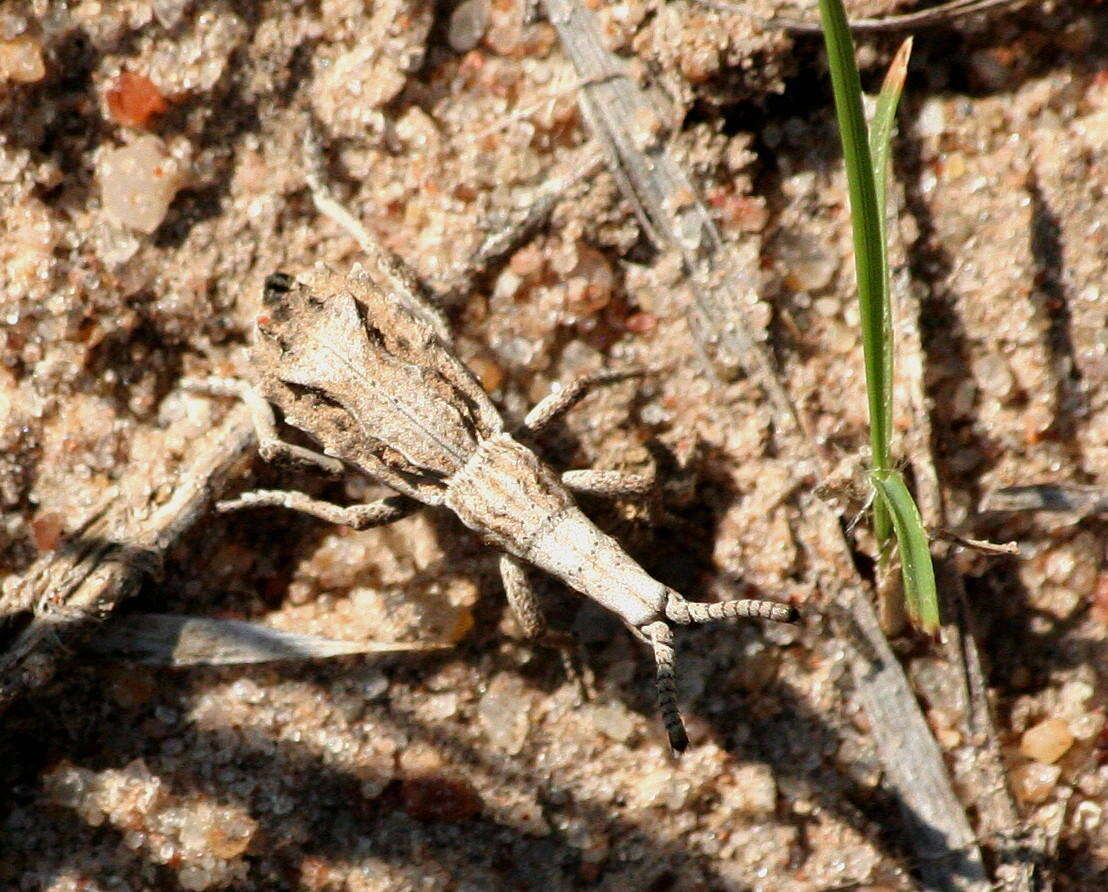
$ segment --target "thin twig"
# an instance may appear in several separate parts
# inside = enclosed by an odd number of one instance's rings
[[[544,0],[544,8],[581,80],[579,104],[594,137],[603,145],[616,181],[664,248],[681,252],[695,297],[691,326],[706,354],[738,363],[764,388],[771,401],[780,448],[808,467],[797,472],[827,476],[813,444],[762,340],[743,328],[742,308],[755,300],[750,269],[740,270],[691,184],[661,142],[643,129],[642,122],[659,119],[634,81],[621,73],[618,61],[604,49],[595,18],[575,0]],[[886,771],[886,782],[897,796],[922,873],[929,884],[947,888],[986,888],[985,873],[972,830],[955,795],[940,752],[903,671],[882,634],[864,583],[858,575],[837,517],[819,499],[802,497],[803,532],[816,563],[821,588],[841,607],[843,638],[851,645],[853,678],[872,725],[878,753]]]
[[[942,26],[959,18],[1007,7],[1015,8],[1031,0],[951,0],[937,6],[906,13],[878,18],[853,19],[849,23],[850,30],[857,34],[883,33]],[[725,0],[692,0],[697,4],[719,11],[737,14],[757,21],[765,27],[783,30],[793,34],[820,34],[822,27],[818,24],[780,16],[765,18],[756,15],[739,4]]]
[[[222,423],[201,437],[194,420],[182,421],[177,432],[184,441],[197,444],[187,461],[177,468],[169,467],[162,458],[139,460],[124,470],[123,485],[115,488],[85,524],[56,550],[40,558],[23,577],[10,581],[0,599],[0,627],[29,614],[30,621],[0,653],[0,713],[19,697],[36,690],[49,681],[85,638],[123,601],[137,590],[146,574],[159,566],[166,552],[209,507],[211,498],[255,443],[254,429],[245,407],[232,410]],[[168,491],[172,494],[163,504],[155,504],[156,495]]]
[[[980,837],[993,839],[1002,862],[1012,869],[1004,887],[1015,892],[1025,892],[1033,887],[1033,866],[1020,842],[1025,830],[1008,784],[974,629],[975,624],[962,579],[949,560],[950,544],[932,543],[941,591],[949,608],[943,628],[944,651],[948,665],[957,673],[963,701],[963,732],[978,752],[967,768],[975,788]],[[896,351],[912,405],[913,421],[905,438],[923,519],[930,530],[945,530],[948,522],[932,448],[931,404],[926,392],[926,363],[921,331],[922,305],[906,270],[903,245],[895,236],[896,227],[889,226],[892,260],[902,268],[892,277],[893,309],[899,346]],[[895,208],[900,204],[898,190],[890,189],[889,205]],[[954,537],[954,541],[981,549],[982,542]],[[1004,546],[995,546],[996,553],[1005,553]]]
[[[1005,542],[998,542],[965,536],[957,531],[946,528],[928,529],[929,537],[934,541],[941,541],[960,546],[969,550],[988,555],[997,556],[1004,555],[1017,556],[1021,553],[1018,543],[1013,541]]]

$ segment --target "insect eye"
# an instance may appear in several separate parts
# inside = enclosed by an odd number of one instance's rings
[[[276,272],[266,277],[263,292],[263,301],[267,303],[276,303],[281,301],[284,296],[290,292],[295,284],[293,277],[281,272]]]

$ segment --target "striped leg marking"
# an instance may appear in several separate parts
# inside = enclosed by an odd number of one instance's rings
[[[672,749],[679,753],[685,750],[688,745],[687,734],[677,704],[675,674],[675,655],[672,629],[664,622],[660,621],[643,626],[640,630],[652,647],[656,665],[656,683],[659,708]]]

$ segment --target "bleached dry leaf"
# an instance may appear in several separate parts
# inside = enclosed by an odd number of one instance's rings
[[[99,635],[88,643],[87,650],[101,655],[154,665],[173,666],[209,666],[323,659],[338,656],[366,654],[422,652],[445,649],[452,645],[435,643],[345,641],[275,629],[254,622],[179,615],[138,614],[116,618],[106,624]]]
[[[982,499],[981,511],[995,511],[1018,512],[1036,511],[1070,513],[1083,517],[1108,513],[1108,494],[1098,488],[1073,485],[1048,484],[1047,483],[1004,487],[990,492]]]

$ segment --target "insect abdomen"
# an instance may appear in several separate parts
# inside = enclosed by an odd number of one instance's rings
[[[575,505],[555,475],[527,448],[506,433],[482,441],[468,463],[448,481],[448,489],[444,503],[453,510],[466,525],[480,533],[493,544],[524,559],[530,542],[542,533],[557,516]]]
[[[445,502],[466,525],[500,548],[548,572],[620,616],[626,622],[635,627],[657,619],[664,606],[667,591],[663,585],[650,577],[614,540],[594,525],[577,507],[559,479],[531,451],[505,433],[481,443],[471,461],[449,481]]]

